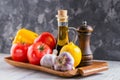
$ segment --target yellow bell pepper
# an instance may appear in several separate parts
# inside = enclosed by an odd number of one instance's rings
[[[33,40],[38,37],[38,34],[27,29],[23,28],[19,30],[18,30],[16,35],[12,43],[14,44],[17,43],[24,43],[31,44],[35,41]]]

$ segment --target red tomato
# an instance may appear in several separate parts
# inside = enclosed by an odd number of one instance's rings
[[[56,44],[56,40],[52,34],[48,32],[44,32],[40,34],[39,37],[37,37],[34,41],[34,43],[41,42],[45,43],[46,44],[52,49],[54,49]]]
[[[11,55],[13,60],[23,62],[28,62],[27,53],[28,47],[31,45],[19,43],[17,44],[13,44],[10,51]]]
[[[36,43],[35,43],[29,47],[27,55],[28,57],[29,62],[32,64],[34,64],[39,65],[40,63],[41,58],[46,54],[51,54],[52,52],[52,51],[49,46],[44,43],[40,42]]]

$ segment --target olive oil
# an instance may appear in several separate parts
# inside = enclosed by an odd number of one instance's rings
[[[58,30],[59,30],[58,34],[57,47],[58,53],[60,51],[63,46],[69,43],[68,36],[68,27],[64,26],[60,26]]]
[[[68,44],[68,27],[62,26],[60,26],[58,30],[59,30],[58,35],[58,43],[57,44],[62,46],[66,44],[67,42]]]

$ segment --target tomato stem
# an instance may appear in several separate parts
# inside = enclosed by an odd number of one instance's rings
[[[41,51],[44,50],[44,46],[42,45],[40,46],[39,47],[38,49]]]

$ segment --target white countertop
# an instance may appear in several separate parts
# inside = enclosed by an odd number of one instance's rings
[[[97,74],[85,77],[78,76],[71,78],[65,78],[61,77],[46,73],[38,71],[26,69],[15,67],[11,65],[10,65],[4,61],[4,57],[7,56],[11,55],[9,54],[0,54],[0,80],[56,80],[60,79],[61,80],[69,79],[74,80],[120,80],[120,61],[107,61],[109,65],[109,70],[102,72],[101,72]]]

